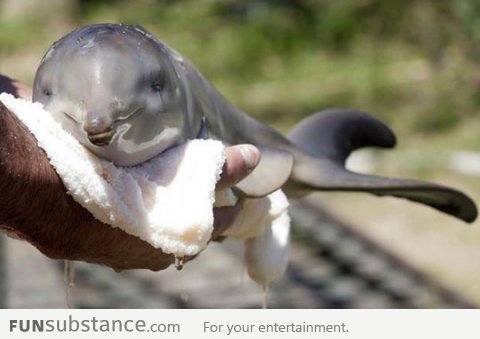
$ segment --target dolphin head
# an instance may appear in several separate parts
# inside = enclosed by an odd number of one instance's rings
[[[126,166],[138,164],[149,159],[170,147],[194,136],[188,122],[184,94],[179,74],[167,46],[163,44],[141,29],[132,26],[108,24],[85,26],[70,33],[52,45],[46,53],[40,64],[35,77],[33,93],[33,100],[42,103],[58,122],[86,147],[94,153],[117,164]]]

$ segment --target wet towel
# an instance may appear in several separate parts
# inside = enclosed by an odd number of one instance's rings
[[[237,200],[230,189],[216,194],[215,187],[225,161],[225,146],[218,140],[193,140],[168,150],[141,165],[130,167],[119,167],[110,162],[96,156],[86,149],[42,108],[41,104],[15,98],[2,92],[0,99],[27,127],[34,136],[65,185],[69,194],[98,220],[138,237],[165,252],[180,257],[197,254],[206,247],[213,231],[213,206],[233,206]],[[280,190],[268,196],[262,199],[247,200],[241,213],[226,235],[240,239],[247,239],[246,254],[247,267],[252,278],[260,283],[266,284],[285,270],[289,233],[288,202]]]

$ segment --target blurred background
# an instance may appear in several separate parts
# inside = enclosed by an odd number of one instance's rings
[[[113,22],[140,24],[190,59],[226,97],[245,112],[285,132],[305,116],[328,107],[352,107],[366,111],[386,122],[396,132],[399,142],[396,149],[387,151],[369,150],[358,152],[349,162],[349,166],[363,172],[424,179],[458,187],[480,202],[480,132],[480,2],[473,0],[442,1],[430,0],[256,0],[113,1],[73,0],[0,0],[0,73],[31,84],[39,61],[50,44],[76,27],[92,23]],[[275,307],[422,307],[479,307],[480,300],[480,222],[468,225],[426,207],[391,198],[379,198],[363,194],[322,193],[294,203],[291,211],[294,222],[292,262],[285,277],[273,285],[270,306]],[[261,288],[242,277],[242,245],[231,241],[212,246],[181,272],[170,269],[164,272],[131,271],[118,274],[106,268],[80,263],[71,297],[73,307],[260,307],[262,295]],[[2,237],[0,243],[0,307],[65,307],[61,263],[45,258],[29,245]]]

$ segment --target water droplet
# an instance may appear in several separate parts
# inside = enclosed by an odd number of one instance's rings
[[[188,302],[189,298],[189,295],[186,293],[184,292],[180,294],[180,298],[183,300],[181,301]]]
[[[182,257],[175,257],[175,264],[174,264],[176,269],[180,271],[181,270],[183,269],[184,262],[184,258]]]

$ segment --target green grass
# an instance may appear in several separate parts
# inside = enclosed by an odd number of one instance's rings
[[[395,17],[395,7],[364,7],[349,1],[342,4],[312,5],[312,11],[305,10],[305,1],[297,1],[299,7],[289,6],[280,1],[278,6],[272,6],[270,1],[259,1],[258,5],[242,6],[242,2],[191,1],[86,1],[60,32],[45,25],[45,18],[28,18],[12,21],[0,20],[0,57],[8,59],[9,55],[32,53],[40,60],[43,49],[60,36],[79,25],[102,22],[139,23],[193,61],[226,97],[246,112],[284,131],[288,131],[301,118],[327,107],[353,107],[367,111],[391,124],[401,137],[441,139],[436,135],[451,135],[475,117],[479,106],[477,65],[465,56],[463,45],[449,43],[445,45],[443,63],[432,62],[430,43],[418,44],[426,33],[420,31],[418,40],[412,40],[412,29],[420,25],[419,21],[432,16],[432,2],[422,3],[412,2],[418,13],[410,17],[405,6],[398,6],[398,22],[386,22]],[[480,144],[472,133],[465,146],[474,147]],[[0,70],[15,77],[15,69],[9,68]],[[425,31],[433,29],[431,23],[425,27]]]
[[[25,49],[30,44],[34,44],[38,37],[38,27],[41,27],[42,23],[41,19],[34,18],[12,19],[0,18],[0,48],[2,52],[12,52],[19,49]]]

